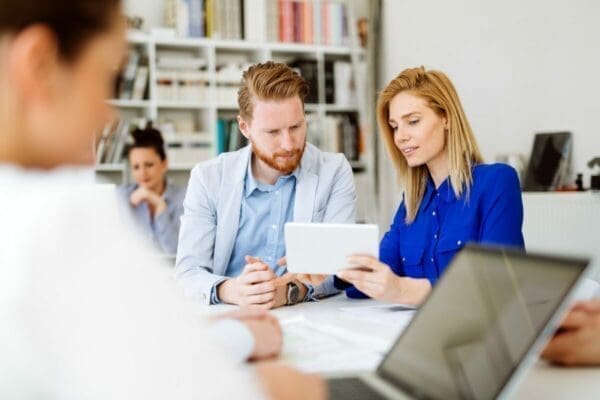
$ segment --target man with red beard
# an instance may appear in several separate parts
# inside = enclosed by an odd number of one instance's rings
[[[254,65],[244,72],[238,98],[240,130],[250,144],[239,151],[222,154],[215,159],[200,163],[192,171],[184,203],[176,265],[176,275],[188,294],[207,304],[225,303],[268,308],[289,305],[335,293],[332,276],[312,286],[309,281],[288,275],[279,279],[286,271],[285,264],[284,226],[286,222],[311,222],[354,223],[356,196],[351,167],[343,155],[323,152],[306,142],[307,127],[304,111],[304,101],[309,89],[307,82],[286,64],[267,62]]]

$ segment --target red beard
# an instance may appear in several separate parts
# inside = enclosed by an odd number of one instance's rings
[[[270,156],[262,152],[251,140],[253,153],[262,161],[270,167],[287,175],[294,171],[300,163],[305,149],[306,142],[301,149],[296,149],[288,152],[286,151],[279,151]],[[281,158],[283,155],[284,159]]]

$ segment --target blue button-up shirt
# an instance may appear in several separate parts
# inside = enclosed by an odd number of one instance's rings
[[[136,183],[123,186],[119,187],[118,191],[122,204],[125,209],[129,211],[137,226],[148,239],[149,239],[166,254],[171,256],[176,254],[177,249],[181,215],[183,214],[183,200],[185,196],[185,189],[169,184],[168,183],[162,196],[168,206],[164,212],[157,216],[153,217],[148,206],[147,202],[142,202],[136,207],[132,206],[130,200],[131,194],[139,187]]]
[[[432,179],[428,180],[426,189],[415,220],[410,225],[405,224],[406,210],[404,202],[401,203],[390,229],[384,236],[380,244],[380,260],[389,266],[397,275],[418,278],[427,278],[433,286],[443,273],[456,253],[468,242],[524,248],[524,241],[522,233],[523,208],[519,181],[515,170],[504,164],[484,164],[473,167],[473,182],[467,199],[466,194],[457,199],[448,178],[436,189]],[[365,297],[365,295],[352,286],[346,289],[348,297]],[[337,286],[344,286],[337,279]]]
[[[251,157],[247,169],[241,206],[239,226],[230,260],[226,272],[226,277],[235,277],[241,274],[246,264],[245,257],[248,255],[260,258],[265,263],[278,275],[285,273],[286,268],[277,265],[277,261],[285,255],[284,224],[293,220],[293,212],[295,200],[296,181],[298,169],[289,175],[279,177],[274,185],[260,183],[252,176]],[[216,293],[216,286],[224,280],[219,280],[213,287],[211,295],[211,303],[219,303]]]

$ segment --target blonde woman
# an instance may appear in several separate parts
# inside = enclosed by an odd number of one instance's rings
[[[516,172],[509,166],[502,164],[484,164],[474,136],[454,86],[444,73],[419,67],[405,70],[389,83],[379,96],[377,111],[379,129],[398,174],[403,193],[403,198],[390,229],[380,243],[380,259],[356,255],[350,260],[361,267],[340,272],[336,284],[340,288],[346,287],[348,297],[371,297],[382,301],[418,305],[425,299],[456,253],[468,242],[524,247],[522,232],[523,209],[519,183]]]

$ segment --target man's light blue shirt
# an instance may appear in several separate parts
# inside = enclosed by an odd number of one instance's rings
[[[286,272],[286,268],[277,265],[277,261],[285,256],[284,223],[293,221],[293,214],[295,198],[296,183],[298,168],[289,175],[279,177],[275,185],[263,184],[254,178],[251,165],[252,157],[250,157],[246,173],[243,196],[241,204],[239,226],[232,253],[226,272],[226,277],[235,277],[241,274],[246,264],[245,256],[249,255],[259,258],[265,263],[279,276]],[[217,282],[213,287],[211,295],[213,303],[219,303],[216,288],[224,279]]]

